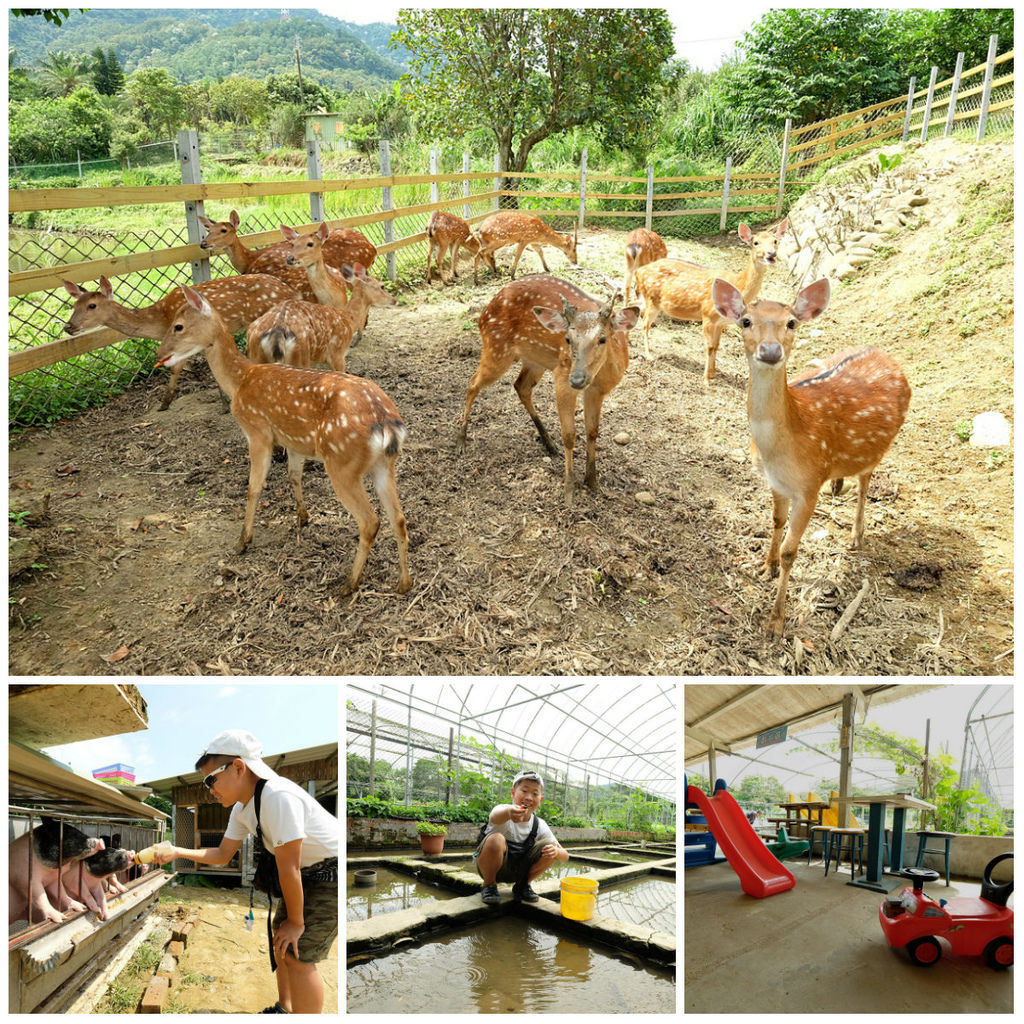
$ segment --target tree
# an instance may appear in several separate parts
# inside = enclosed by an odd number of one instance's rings
[[[397,30],[391,39],[409,50],[411,73],[403,77],[409,102],[421,130],[428,134],[463,135],[483,126],[493,131],[504,170],[523,171],[533,146],[552,135],[585,124],[611,144],[632,147],[644,141],[659,117],[663,65],[673,54],[671,25],[665,12],[657,9],[457,9],[400,9]]]
[[[59,51],[52,51],[41,61],[38,70],[40,82],[45,92],[50,95],[65,97],[84,85],[93,83],[93,63],[90,59]]]
[[[92,89],[80,88],[70,96],[31,101],[16,106],[12,111],[9,123],[9,150],[11,158],[19,162],[72,161],[80,151],[82,157],[107,156],[112,130],[110,114],[102,105],[97,94]]]
[[[137,69],[126,81],[126,90],[140,119],[156,134],[164,138],[170,137],[182,122],[184,108],[177,84],[168,72],[162,68]]]
[[[213,117],[219,120],[251,125],[265,125],[269,117],[269,107],[267,91],[264,81],[237,75],[232,75],[222,80],[209,85],[209,96]]]

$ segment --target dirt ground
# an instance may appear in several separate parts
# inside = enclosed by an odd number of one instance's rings
[[[173,890],[169,899],[161,899],[157,913],[175,925],[199,909],[199,924],[190,936],[185,951],[179,961],[173,993],[175,1006],[189,1013],[257,1013],[277,1000],[277,986],[269,965],[266,928],[266,901],[257,896],[252,932],[246,930],[244,920],[248,912],[248,890],[212,890],[180,887]],[[338,1013],[338,944],[336,940],[329,957],[317,965],[325,987],[324,1013]]]
[[[159,413],[163,375],[74,420],[13,438],[9,466],[12,508],[32,510],[50,492],[49,510],[20,531],[36,547],[35,565],[11,579],[10,668],[12,674],[835,674],[1012,674],[1012,450],[993,453],[959,441],[955,425],[991,408],[1012,419],[1012,146],[977,148],[978,159],[929,184],[930,202],[854,280],[835,289],[829,309],[804,329],[790,372],[852,344],[878,344],[900,361],[914,390],[908,419],[875,476],[862,551],[846,550],[857,489],[824,493],[802,543],[790,583],[785,640],[769,641],[763,631],[776,586],[756,574],[770,531],[770,494],[749,463],[745,399],[747,368],[735,330],[723,336],[717,380],[705,388],[700,325],[660,319],[650,335],[655,360],[643,361],[640,331],[634,330],[630,370],[605,405],[598,453],[601,493],[580,487],[574,507],[563,504],[561,457],[547,457],[513,389],[514,372],[481,394],[472,413],[465,455],[455,454],[455,431],[480,351],[475,319],[500,286],[492,276],[405,291],[396,307],[373,311],[364,339],[350,354],[349,369],[377,381],[399,406],[410,432],[399,466],[399,488],[409,525],[412,590],[398,596],[396,544],[384,524],[357,594],[338,597],[355,551],[355,523],[340,507],[319,464],[306,468],[309,526],[298,532],[284,464],[273,466],[249,552],[235,555],[249,466],[243,434],[221,405],[205,363],[186,371],[172,409]],[[604,297],[609,276],[621,281],[624,233],[601,227],[580,232],[580,270],[549,250],[551,270]],[[670,254],[738,271],[748,252],[733,234],[719,240],[668,241]],[[795,288],[780,266],[767,275],[761,295],[790,301]],[[558,441],[550,374],[536,388],[537,408]],[[866,579],[868,593],[846,630],[833,642],[829,634]],[[904,169],[944,158],[952,142],[906,156]],[[531,253],[521,269],[540,269]]]

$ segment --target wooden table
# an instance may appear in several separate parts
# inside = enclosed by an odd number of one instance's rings
[[[797,827],[807,827],[807,835],[809,835],[810,827],[814,825],[821,826],[823,811],[831,806],[829,802],[815,801],[796,801],[792,802],[781,803],[777,805],[786,811],[786,828],[791,837],[803,837],[804,833],[798,832]],[[799,813],[805,809],[808,813],[806,817],[801,818]],[[770,818],[770,822],[777,819]]]
[[[881,882],[883,874],[898,876],[903,864],[905,815],[907,809],[936,810],[935,805],[904,793],[882,795],[853,795],[846,801],[850,804],[869,807],[867,873],[864,878],[851,880],[848,884],[887,894],[890,889]],[[885,813],[887,807],[894,808],[890,853],[890,870],[886,872],[883,867]]]

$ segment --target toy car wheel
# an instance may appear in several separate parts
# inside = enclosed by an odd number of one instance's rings
[[[994,940],[987,945],[983,952],[983,956],[990,967],[997,970],[1007,968],[1013,964],[1013,940],[1003,937]]]
[[[941,947],[937,940],[931,937],[923,937],[912,941],[906,947],[909,956],[913,963],[919,966],[931,966],[939,960],[942,952]]]

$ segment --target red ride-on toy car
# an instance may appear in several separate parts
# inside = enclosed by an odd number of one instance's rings
[[[905,948],[912,961],[919,966],[930,966],[940,959],[943,950],[936,936],[948,941],[954,954],[984,956],[989,966],[1000,970],[1013,964],[1013,911],[1005,906],[1013,890],[1013,881],[998,886],[991,880],[991,871],[1001,861],[1013,857],[1013,853],[1004,853],[991,860],[984,869],[980,897],[961,897],[937,902],[923,892],[923,883],[938,880],[937,871],[917,868],[906,868],[899,873],[914,883],[897,894],[891,893],[879,908],[879,920],[886,939],[893,948]]]

